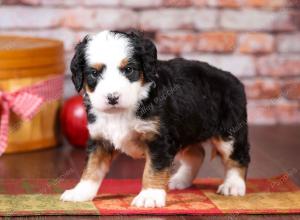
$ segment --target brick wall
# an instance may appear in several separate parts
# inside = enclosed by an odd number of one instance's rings
[[[141,0],[36,0],[0,0],[0,33],[30,35],[61,39],[65,43],[66,57],[68,63],[72,54],[72,50],[77,41],[87,33],[94,33],[103,29],[115,29],[126,30],[130,28],[139,28],[145,31],[147,35],[154,39],[158,47],[160,58],[167,59],[176,56],[204,60],[223,69],[231,71],[241,79],[246,85],[248,100],[249,123],[260,124],[291,123],[300,123],[300,0]],[[66,74],[66,97],[75,93],[70,81],[69,69]]]

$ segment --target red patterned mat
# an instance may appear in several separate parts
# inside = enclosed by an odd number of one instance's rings
[[[50,180],[42,179],[0,180],[0,216],[44,215],[135,215],[139,214],[164,215],[184,214],[189,215],[207,215],[229,213],[236,215],[243,214],[267,214],[290,213],[300,213],[300,189],[288,178],[288,174],[268,179],[250,179],[247,183],[247,195],[243,197],[227,197],[219,195],[215,193],[220,180],[214,179],[210,179],[196,180],[193,186],[186,190],[169,192],[166,207],[153,209],[149,208],[138,208],[130,206],[131,201],[141,188],[141,182],[138,180],[105,180],[99,191],[97,198],[90,202],[75,203],[59,201],[60,194],[66,189],[73,187],[77,180],[70,180],[54,179]]]

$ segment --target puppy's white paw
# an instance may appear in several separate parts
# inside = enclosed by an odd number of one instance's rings
[[[148,208],[163,207],[165,206],[166,202],[166,191],[162,189],[156,189],[148,188],[150,189],[145,189],[140,192],[133,200],[131,204],[132,206]]]
[[[169,185],[168,185],[170,190],[178,189],[180,190],[185,189],[191,186],[192,185],[192,181],[191,178],[183,178],[183,177],[178,175],[174,175],[174,177],[173,175],[169,181]]]
[[[96,195],[98,190],[98,185],[90,181],[80,181],[73,189],[67,190],[61,195],[60,200],[64,201],[79,202],[89,201],[93,199]]]
[[[61,195],[60,200],[64,201],[79,202],[89,201],[93,199],[94,197],[94,195],[89,194],[82,191],[80,191],[75,188],[69,190],[67,190]]]
[[[234,178],[225,179],[224,183],[219,186],[217,192],[218,193],[227,196],[244,196],[246,192],[246,187],[245,182],[242,178],[238,177],[234,177]]]

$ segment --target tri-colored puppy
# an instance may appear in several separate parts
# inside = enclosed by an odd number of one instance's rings
[[[75,55],[71,63],[72,79],[78,92],[82,89],[88,117],[88,126],[90,137],[88,145],[89,157],[80,181],[74,188],[66,191],[61,195],[61,200],[74,202],[91,200],[95,197],[99,187],[114,157],[121,152],[136,158],[145,157],[146,161],[142,184],[142,190],[131,203],[138,207],[162,207],[166,205],[166,189],[183,189],[190,186],[200,167],[204,157],[204,151],[201,144],[206,141],[211,141],[224,163],[225,169],[225,178],[223,184],[219,185],[218,193],[225,195],[242,196],[246,194],[245,180],[247,168],[250,160],[247,125],[246,98],[243,85],[237,78],[230,73],[215,68],[206,63],[197,61],[190,61],[179,58],[166,61],[157,60],[157,53],[155,45],[148,39],[143,38],[142,34],[108,31],[103,31],[93,36],[87,36],[77,45]],[[181,165],[175,174],[171,176],[170,169],[175,157],[180,160]]]

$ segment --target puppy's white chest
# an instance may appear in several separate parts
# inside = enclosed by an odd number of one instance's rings
[[[92,138],[103,138],[111,142],[114,146],[114,148],[134,157],[139,157],[143,155],[142,148],[142,142],[140,141],[140,137],[148,133],[157,133],[158,125],[156,121],[152,120],[147,121],[136,118],[135,115],[122,113],[119,114],[98,114],[94,123],[88,125],[89,131]]]

